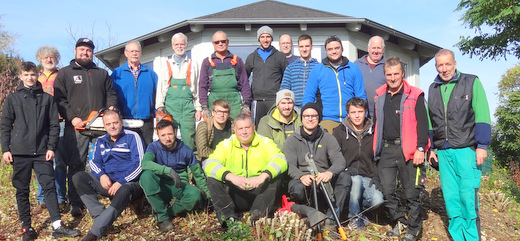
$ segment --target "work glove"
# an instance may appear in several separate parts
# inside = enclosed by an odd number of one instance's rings
[[[245,114],[249,116],[251,116],[251,111],[249,105],[250,104],[245,103],[244,102],[241,106],[240,114]]]
[[[359,175],[359,173],[357,169],[353,167],[350,167],[346,169],[346,173],[352,177],[353,176]]]
[[[203,120],[207,120],[210,116],[211,118],[211,112],[208,107],[207,105],[203,105],[202,108],[202,116]]]
[[[182,187],[181,186],[181,181],[179,176],[175,171],[174,169],[171,169],[170,173],[170,177],[173,179],[175,187],[178,188]]]
[[[382,192],[383,189],[382,186],[381,182],[378,176],[374,176],[376,177],[372,177],[371,182],[370,180],[369,187],[372,187],[370,186],[375,185],[375,188],[380,191]]]

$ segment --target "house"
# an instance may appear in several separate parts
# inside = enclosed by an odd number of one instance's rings
[[[293,38],[293,42],[300,34],[307,34],[312,36],[314,45],[312,56],[319,60],[326,57],[324,46],[324,42],[329,35],[337,35],[342,41],[344,48],[344,55],[353,61],[367,53],[367,42],[371,36],[378,35],[384,38],[386,47],[385,56],[398,56],[405,64],[406,78],[409,83],[415,86],[419,86],[419,79],[420,67],[432,59],[440,47],[414,37],[366,18],[359,18],[322,11],[272,0],[262,0],[254,3],[204,16],[182,21],[134,39],[141,42],[143,49],[141,61],[144,65],[156,69],[159,65],[164,63],[164,59],[172,55],[171,40],[172,35],[178,32],[182,32],[188,36],[188,45],[187,54],[200,63],[214,51],[212,44],[212,35],[219,30],[226,32],[230,41],[229,50],[240,57],[245,61],[247,55],[259,46],[256,36],[257,29],[264,25],[270,26],[274,32],[273,46],[278,47],[278,36],[289,33]],[[97,52],[94,55],[105,64],[108,68],[113,69],[125,63],[124,48],[125,42]],[[294,54],[299,55],[294,42]]]

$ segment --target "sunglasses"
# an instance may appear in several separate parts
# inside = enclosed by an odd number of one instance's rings
[[[227,42],[227,40],[216,40],[218,41],[213,41],[214,44],[217,45],[220,43],[221,44],[226,44]]]

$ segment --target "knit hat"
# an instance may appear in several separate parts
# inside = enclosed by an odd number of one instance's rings
[[[87,46],[93,49],[95,48],[95,44],[94,46],[93,41],[87,38],[81,38],[77,40],[75,48],[76,47],[83,46]]]
[[[281,100],[286,98],[291,99],[292,99],[294,103],[295,100],[295,97],[293,92],[291,90],[285,89],[281,89],[283,90],[279,90],[276,94],[276,105],[278,105]]]
[[[259,39],[262,34],[266,33],[270,35],[272,38],[273,36],[273,30],[268,26],[263,26],[259,28],[257,32],[257,40]]]
[[[319,104],[310,102],[306,104],[302,107],[300,117],[303,118],[303,114],[306,109],[313,109],[318,112],[318,117],[319,115],[318,121],[321,122],[323,117],[322,112],[322,108]]]

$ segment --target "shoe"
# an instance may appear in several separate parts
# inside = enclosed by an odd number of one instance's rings
[[[62,225],[53,231],[52,236],[56,239],[64,237],[76,237],[81,235],[81,232],[78,230],[69,228],[62,224]]]
[[[263,211],[258,210],[254,210],[250,212],[250,217],[251,225],[252,225],[261,218],[265,216]]]
[[[365,229],[364,221],[362,219],[358,218],[356,218],[356,219],[349,222],[348,227],[352,230],[364,231]]]
[[[174,228],[174,227],[173,223],[169,220],[165,220],[165,221],[159,223],[159,227],[162,232],[167,232]]]
[[[23,228],[23,231],[22,240],[25,241],[35,240],[38,236],[38,233],[31,227],[27,228]]]
[[[81,241],[95,241],[99,238],[98,237],[89,231],[87,234]]]
[[[46,205],[44,204],[37,204],[35,209],[33,210],[33,214],[38,215],[36,214],[40,214],[42,213],[45,208],[46,210]]]
[[[417,237],[411,234],[407,233],[408,234],[405,234],[403,238],[402,237],[401,241],[416,241],[417,239]]]
[[[404,231],[405,227],[405,225],[401,224],[402,223],[398,221],[396,225],[394,226],[392,230],[388,231],[386,234],[386,236],[391,237],[396,237],[400,235]]]
[[[82,215],[82,208],[78,206],[71,205],[70,212],[70,214],[74,217],[78,217]]]

